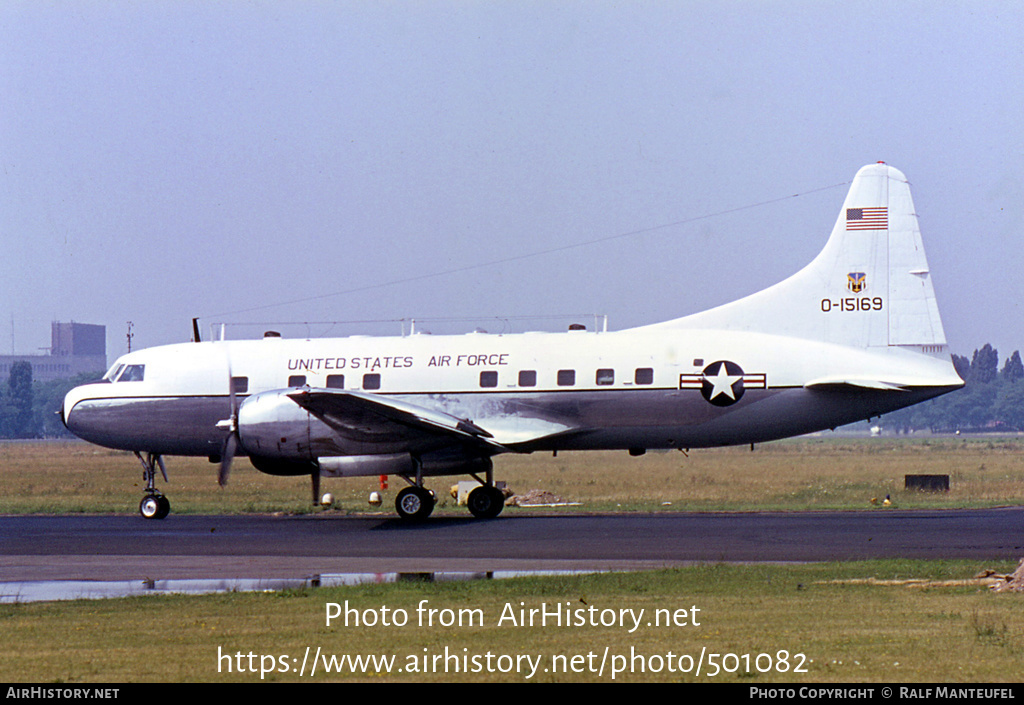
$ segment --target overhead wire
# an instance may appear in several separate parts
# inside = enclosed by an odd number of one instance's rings
[[[199,317],[203,319],[224,316],[230,316],[297,304],[310,302],[430,279],[525,260],[653,232],[769,205],[787,200],[849,185],[848,181],[797,193],[654,226],[607,236],[595,239],[502,258],[474,264],[356,287],[338,291],[224,312],[209,314]]]

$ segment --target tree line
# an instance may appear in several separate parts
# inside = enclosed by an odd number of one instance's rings
[[[21,439],[71,437],[60,418],[59,413],[65,395],[75,386],[100,378],[105,371],[83,374],[72,378],[42,382],[33,380],[31,362],[23,360],[12,363],[6,384],[0,384],[0,438],[11,439]]]
[[[956,371],[966,383],[963,389],[917,405],[884,415],[880,423],[883,428],[902,433],[925,430],[936,432],[1024,432],[1024,365],[1019,351],[1014,351],[1000,366],[998,351],[986,343],[982,348],[975,350],[971,359],[957,355],[952,356]],[[19,361],[12,364],[6,385],[0,383],[0,438],[46,438],[70,436],[58,415],[64,396],[75,386],[101,377],[103,370],[63,380],[33,382],[31,362]]]
[[[975,350],[971,359],[957,355],[952,356],[956,371],[966,383],[962,389],[923,403],[884,415],[881,419],[881,426],[886,429],[904,432],[927,430],[934,432],[1024,432],[1024,365],[1019,351],[1014,351],[1000,367],[998,351],[988,343]]]

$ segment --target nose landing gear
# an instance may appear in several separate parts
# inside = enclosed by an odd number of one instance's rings
[[[149,519],[163,519],[169,514],[170,508],[169,500],[163,495],[158,493],[148,494],[140,501],[139,510],[142,517]]]
[[[146,484],[146,493],[140,503],[139,508],[140,515],[147,519],[163,519],[170,513],[170,502],[164,495],[155,488],[155,474],[158,466],[165,482],[167,478],[166,468],[161,455],[153,453],[147,453],[145,459],[140,452],[136,451],[136,455],[143,467],[143,479]]]

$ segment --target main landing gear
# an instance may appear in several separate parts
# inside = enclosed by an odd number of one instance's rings
[[[140,452],[136,451],[136,455],[143,467],[143,479],[146,484],[146,493],[139,505],[139,511],[142,517],[149,519],[163,519],[170,513],[170,501],[160,492],[155,487],[155,474],[158,466],[165,482],[168,480],[166,470],[161,454],[147,453],[145,459]]]
[[[402,476],[410,485],[399,492],[396,498],[396,511],[402,519],[410,521],[421,521],[427,519],[435,508],[436,500],[433,492],[423,487],[422,466],[416,462],[417,472],[415,478]],[[494,486],[492,466],[488,460],[485,480],[474,473],[469,474],[481,484],[472,490],[466,500],[470,513],[478,519],[495,519],[504,509],[505,499],[503,492]]]

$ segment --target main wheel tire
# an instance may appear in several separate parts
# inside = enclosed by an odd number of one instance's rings
[[[396,510],[402,519],[413,521],[422,521],[429,517],[433,510],[435,503],[433,495],[426,489],[415,486],[405,488],[399,492],[396,498]]]
[[[504,509],[505,498],[502,492],[495,487],[482,485],[470,492],[467,501],[468,508],[474,517],[482,519],[496,518]]]

